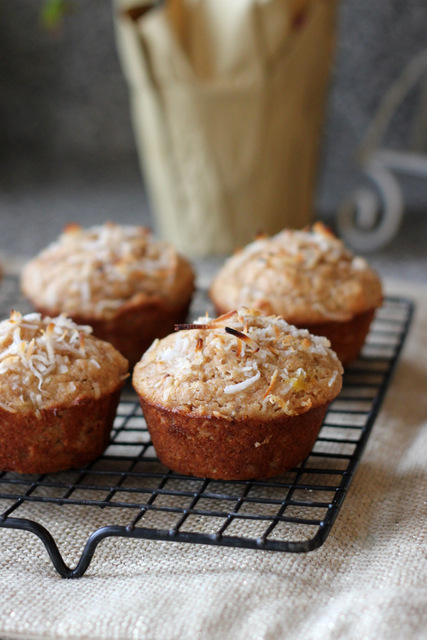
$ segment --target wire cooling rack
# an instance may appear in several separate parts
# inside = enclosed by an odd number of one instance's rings
[[[330,406],[318,438],[311,453],[303,463],[282,476],[266,481],[216,481],[179,475],[168,470],[157,460],[140,407],[130,387],[123,392],[113,429],[111,443],[102,457],[87,467],[62,473],[28,476],[8,472],[0,473],[0,527],[31,532],[42,540],[54,566],[62,577],[80,578],[86,571],[101,540],[112,537],[169,541],[291,552],[307,552],[321,546],[327,537],[342,505],[383,400],[411,322],[413,306],[409,299],[388,297],[377,315],[360,358],[345,371],[342,393]],[[20,297],[16,278],[8,276],[0,289],[0,309],[3,318],[13,308],[25,312],[30,309]],[[190,314],[192,319],[211,310],[205,292],[198,291]],[[80,543],[75,540],[76,530],[86,532]]]

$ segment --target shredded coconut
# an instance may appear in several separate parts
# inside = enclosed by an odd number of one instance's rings
[[[311,230],[284,230],[274,236],[256,240],[227,260],[213,282],[210,292],[215,305],[221,310],[235,309],[241,306],[259,308],[265,314],[280,314],[290,322],[301,325],[330,321],[345,321],[351,319],[354,315],[380,306],[382,301],[382,290],[380,280],[364,259],[353,255],[350,250],[321,223],[316,223]]]
[[[77,386],[83,384],[81,380],[88,379],[87,367],[89,363],[100,371],[99,358],[109,359],[109,353],[114,351],[116,362],[111,362],[104,376],[112,378],[105,383],[118,385],[126,375],[126,360],[112,347],[91,337],[91,326],[78,325],[64,315],[53,318],[48,317],[44,318],[38,313],[23,315],[16,311],[12,311],[9,319],[0,322],[0,378],[1,408],[12,413],[16,412],[16,405],[32,406],[38,417],[46,401],[60,402],[61,393],[73,393],[77,391]],[[100,389],[99,384],[93,381],[94,394],[99,398]]]
[[[224,386],[224,393],[228,394],[232,393],[236,393],[242,391],[246,389],[260,379],[260,372],[258,371],[255,375],[239,383]]]
[[[164,298],[171,300],[181,300],[183,290],[187,290],[193,279],[193,273],[188,262],[181,258],[169,243],[154,239],[149,230],[145,227],[107,223],[84,229],[77,225],[69,225],[59,238],[26,265],[23,271],[21,283],[24,294],[40,308],[65,312],[79,317],[113,317],[121,307],[131,299]]]
[[[261,417],[274,416],[279,412],[294,415],[330,400],[339,392],[342,382],[342,366],[325,338],[312,335],[305,329],[299,329],[287,323],[280,316],[265,316],[258,310],[242,308],[214,319],[209,318],[202,324],[199,319],[187,329],[183,329],[158,341],[146,352],[134,371],[134,384],[137,391],[156,404],[177,410],[183,405],[194,413],[232,417],[246,414],[251,406]],[[242,352],[241,343],[247,346]],[[203,349],[197,348],[202,341]]]

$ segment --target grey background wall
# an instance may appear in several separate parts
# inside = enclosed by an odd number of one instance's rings
[[[21,253],[37,249],[47,241],[34,234],[41,219],[51,226],[53,238],[67,218],[94,221],[110,218],[146,222],[150,215],[139,170],[128,110],[128,94],[116,52],[111,3],[107,0],[68,0],[69,9],[59,29],[49,33],[40,23],[41,0],[0,0],[0,249],[7,250],[14,242]],[[427,3],[423,0],[342,0],[337,21],[337,48],[332,77],[316,201],[320,216],[332,219],[338,204],[361,176],[353,155],[364,135],[385,91],[414,55],[427,47]],[[403,149],[408,143],[409,127],[419,100],[418,92],[412,92],[385,139],[387,143]],[[410,180],[404,184],[409,210],[422,212],[427,203],[427,182]]]

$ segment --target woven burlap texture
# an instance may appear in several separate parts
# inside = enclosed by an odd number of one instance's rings
[[[210,640],[349,639],[415,639],[427,637],[426,505],[427,481],[425,462],[427,447],[427,289],[406,284],[388,287],[388,292],[412,296],[417,306],[415,318],[397,370],[353,482],[330,536],[321,549],[304,555],[157,542],[110,539],[100,544],[87,573],[79,580],[64,580],[57,575],[41,542],[31,533],[0,529],[0,638],[39,638],[151,640]],[[85,512],[75,513],[75,530],[62,531],[66,561],[75,562],[80,546],[97,522],[85,520]],[[59,510],[43,518],[61,517]]]

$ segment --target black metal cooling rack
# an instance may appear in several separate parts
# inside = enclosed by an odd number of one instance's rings
[[[360,358],[346,370],[342,392],[330,407],[312,452],[302,464],[274,480],[225,482],[182,476],[167,470],[156,458],[141,410],[130,388],[124,391],[115,422],[110,445],[102,457],[88,467],[55,474],[28,476],[0,472],[0,527],[31,532],[42,540],[54,566],[62,577],[80,578],[86,571],[101,540],[112,537],[169,541],[291,552],[307,552],[321,546],[327,537],[342,505],[386,392],[411,322],[414,304],[404,298],[387,298],[377,315]],[[28,308],[19,296],[16,278],[8,276],[0,291],[1,310],[4,317],[13,308],[26,312]],[[203,314],[209,307],[205,292],[199,291],[193,304],[191,319]],[[74,532],[86,529],[87,533],[79,547],[75,547]],[[61,554],[58,546],[66,547]],[[68,544],[73,550],[73,554],[66,548]]]

